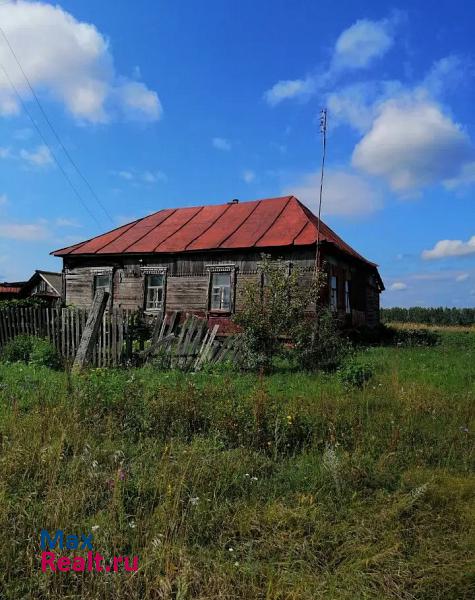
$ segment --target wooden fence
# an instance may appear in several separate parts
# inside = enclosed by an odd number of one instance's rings
[[[75,355],[87,320],[88,312],[82,309],[36,307],[16,308],[0,308],[0,349],[11,339],[23,334],[46,338],[50,340],[65,360],[73,360]],[[133,342],[130,338],[129,331],[134,321],[134,313],[116,309],[104,315],[91,361],[94,366],[116,366],[127,360],[127,350],[131,355]]]
[[[94,367],[107,367],[131,364],[135,361],[146,362],[157,360],[165,366],[186,370],[199,369],[206,363],[234,359],[238,347],[233,342],[234,338],[217,339],[218,325],[210,331],[205,320],[189,315],[181,322],[179,314],[175,312],[164,318],[146,319],[141,313],[116,309],[104,313],[97,340],[93,348],[90,365]],[[19,335],[25,334],[49,339],[56,348],[64,360],[73,363],[87,320],[88,310],[75,308],[17,307],[0,308],[0,351],[7,342]]]

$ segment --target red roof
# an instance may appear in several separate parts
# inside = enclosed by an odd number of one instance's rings
[[[314,245],[317,239],[318,218],[296,198],[291,196],[277,198],[175,209],[165,209],[86,241],[52,252],[56,256],[63,256],[165,253],[225,249],[263,248]],[[326,225],[322,221],[320,227],[320,240],[334,245],[344,252],[364,261],[369,262],[347,244]]]
[[[20,292],[21,291],[21,287],[4,286],[5,285],[0,284],[0,294],[16,294]]]

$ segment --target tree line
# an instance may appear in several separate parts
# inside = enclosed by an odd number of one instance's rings
[[[391,308],[381,308],[381,318],[382,322],[396,322],[419,323],[433,325],[471,325],[475,323],[475,308],[457,308],[439,307],[435,308],[417,307],[406,308],[396,307]]]

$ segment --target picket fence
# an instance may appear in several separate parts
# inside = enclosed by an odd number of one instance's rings
[[[0,309],[0,349],[9,341],[19,335],[25,334],[49,339],[66,361],[73,361],[88,317],[88,310],[73,308],[23,307],[10,307]],[[107,366],[116,366],[123,363],[132,354],[133,342],[131,338],[132,326],[136,317],[133,312],[114,309],[104,315],[95,347],[91,359],[91,364],[98,367]]]
[[[210,330],[205,320],[187,314],[183,320],[176,311],[165,317],[146,318],[141,312],[112,309],[104,314],[97,339],[89,361],[91,367],[111,367],[131,364],[135,361],[144,362],[153,361],[158,355],[165,366],[187,370],[202,368],[205,363],[234,359],[238,350],[233,338],[217,338],[218,326]],[[73,363],[88,317],[87,309],[71,308],[28,307],[9,307],[0,309],[0,350],[10,340],[19,335],[25,334],[49,339],[66,362]]]

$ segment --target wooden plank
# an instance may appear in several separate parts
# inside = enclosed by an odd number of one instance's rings
[[[215,324],[208,338],[207,342],[204,346],[201,353],[199,355],[195,364],[195,370],[199,370],[207,360],[211,350],[216,335],[219,328],[219,324]]]
[[[100,288],[95,295],[92,307],[81,340],[73,365],[73,370],[79,370],[85,367],[90,357],[97,338],[107,303],[109,297],[109,293]]]

